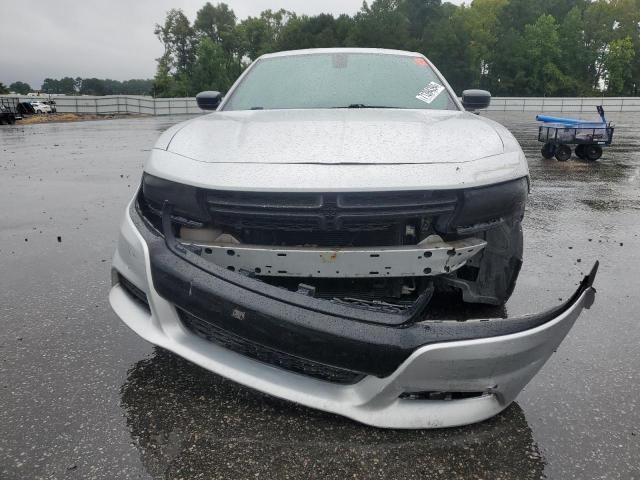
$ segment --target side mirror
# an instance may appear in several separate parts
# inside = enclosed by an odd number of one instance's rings
[[[196,94],[196,100],[199,108],[203,110],[216,110],[220,104],[222,99],[222,94],[217,91],[204,91]]]
[[[468,90],[464,90],[462,94],[462,104],[466,110],[474,110],[487,108],[490,104],[491,100],[491,93],[485,90],[473,89]]]

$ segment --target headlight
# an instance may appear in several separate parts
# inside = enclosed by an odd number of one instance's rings
[[[173,206],[174,216],[181,216],[187,219],[199,222],[207,222],[209,218],[199,200],[198,189],[195,187],[167,180],[145,173],[142,180],[142,193],[144,199],[152,209],[160,212],[165,202],[169,202]]]
[[[452,230],[483,224],[496,222],[515,215],[523,216],[529,188],[527,177],[516,180],[489,186],[462,190],[461,201],[450,225]]]

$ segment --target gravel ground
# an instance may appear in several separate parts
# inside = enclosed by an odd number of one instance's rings
[[[529,161],[533,184],[525,224],[525,262],[517,288],[506,308],[509,316],[544,309],[566,297],[597,258],[601,261],[595,305],[582,316],[552,359],[506,412],[479,425],[438,431],[385,431],[281,401],[241,387],[153,347],[128,330],[111,311],[107,303],[110,263],[123,210],[139,181],[141,167],[157,134],[182,118],[164,117],[0,127],[0,458],[0,479],[290,478],[368,478],[586,479],[603,478],[640,479],[640,338],[639,319],[640,221],[640,114],[612,114],[617,127],[615,143],[598,163],[541,159],[532,114],[493,114],[489,115],[509,127],[521,142]]]

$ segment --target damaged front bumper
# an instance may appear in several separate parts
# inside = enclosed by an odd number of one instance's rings
[[[594,298],[593,282],[596,268],[586,277],[568,301],[543,313],[507,319],[470,320],[465,322],[421,320],[422,307],[427,299],[417,299],[415,308],[393,313],[355,308],[291,292],[212,264],[200,255],[176,241],[170,234],[163,237],[141,218],[132,203],[124,220],[114,262],[114,283],[109,300],[117,315],[140,336],[209,370],[269,394],[379,427],[398,428],[449,427],[477,422],[493,416],[508,406],[563,340],[584,307],[589,308]]]

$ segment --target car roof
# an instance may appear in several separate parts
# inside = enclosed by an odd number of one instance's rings
[[[422,53],[400,50],[373,48],[313,48],[311,49],[305,49],[284,51],[266,54],[263,55],[259,58],[269,58],[300,55],[338,53],[363,53],[384,54],[416,57],[415,56],[425,57]]]

